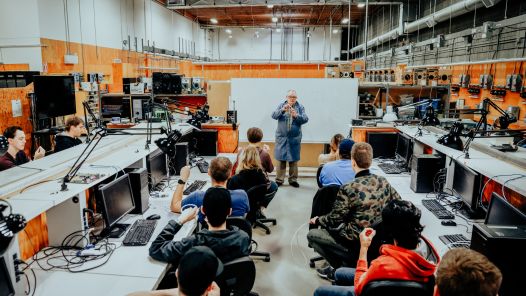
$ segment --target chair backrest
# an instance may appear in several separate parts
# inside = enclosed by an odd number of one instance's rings
[[[415,296],[433,296],[434,278],[435,277],[431,277],[427,283],[413,281],[397,280],[375,280],[370,282],[364,287],[362,291],[361,296],[390,296],[394,295]]]
[[[252,224],[256,219],[256,213],[260,206],[258,203],[264,199],[267,192],[267,184],[261,184],[253,187],[246,191],[249,200],[250,210],[248,214],[247,213],[247,218]]]
[[[234,226],[238,227],[241,230],[245,232],[249,235],[250,238],[252,238],[252,227],[249,221],[242,217],[227,217],[226,223],[227,227]]]
[[[311,218],[328,214],[332,210],[335,199],[340,188],[340,186],[336,185],[328,185],[330,186],[321,187],[316,193],[313,199],[311,214]]]
[[[368,261],[369,263],[373,260],[379,257],[380,253],[380,249],[381,245],[386,244],[394,244],[393,239],[386,234],[384,229],[384,225],[382,220],[379,221],[372,225],[372,228],[375,229],[376,233],[372,241],[367,253],[368,257]]]
[[[251,291],[255,281],[256,273],[255,265],[252,259],[248,256],[239,258],[224,264],[223,271],[215,280],[220,288],[220,293],[222,296],[233,295],[235,296],[248,295]]]
[[[323,168],[323,164],[319,166],[317,170],[316,177],[317,184],[319,188],[322,188],[323,186],[321,182],[320,181],[320,176],[322,168]]]

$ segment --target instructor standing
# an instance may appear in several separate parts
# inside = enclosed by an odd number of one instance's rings
[[[275,149],[274,155],[278,161],[276,182],[280,187],[284,182],[287,161],[289,164],[289,184],[294,187],[300,187],[297,181],[298,175],[298,170],[297,163],[300,158],[301,139],[302,137],[301,126],[308,122],[308,118],[302,105],[297,102],[297,95],[295,90],[289,90],[285,101],[278,105],[277,109],[272,113],[272,118],[279,121],[276,132]]]

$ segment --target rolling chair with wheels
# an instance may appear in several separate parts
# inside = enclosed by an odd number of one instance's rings
[[[260,215],[260,212],[257,212],[256,217],[256,219],[253,225],[254,228],[259,227],[263,228],[266,232],[266,234],[270,234],[271,232],[270,228],[266,225],[263,223],[271,223],[276,226],[277,222],[278,221],[274,218],[269,218]],[[272,200],[275,195],[276,195],[277,191],[278,190],[269,193],[266,193],[264,199],[267,200]]]
[[[252,243],[256,245],[256,250],[258,245],[252,238],[252,227],[249,221],[242,217],[227,217],[227,227],[231,226],[235,226],[237,227],[248,234],[250,239]],[[258,257],[262,257],[265,262],[269,262],[270,260],[270,254],[271,253],[258,251],[257,250],[255,251],[251,251],[251,256]]]
[[[9,145],[7,138],[2,135],[0,135],[0,156],[2,156],[7,152]]]
[[[267,222],[271,222],[275,225],[277,220],[270,218],[262,217],[258,217],[260,206],[260,202],[276,194],[276,192],[270,193],[267,197],[267,184],[261,184],[250,188],[247,192],[248,197],[250,206],[250,210],[247,216],[247,220],[251,223],[253,227],[260,227],[264,229],[268,235],[271,233],[270,228],[263,223]]]
[[[429,281],[425,283],[421,282],[400,280],[375,280],[368,283],[363,289],[360,295],[363,296],[390,296],[394,295],[415,296],[432,296],[434,289],[434,277],[430,277]]]
[[[317,170],[316,176],[316,180],[317,182],[318,188],[322,188],[323,186],[321,182],[320,181],[320,177],[321,171],[323,167],[323,164],[319,166]]]
[[[253,260],[249,257],[242,257],[223,264],[223,271],[215,280],[220,288],[220,296],[243,296],[247,295],[256,296],[259,294],[251,291],[255,282],[256,270]]]

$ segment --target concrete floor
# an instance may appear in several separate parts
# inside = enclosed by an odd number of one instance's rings
[[[259,244],[258,250],[271,252],[271,262],[266,262],[255,259],[257,272],[255,285],[253,291],[263,296],[286,295],[312,295],[314,290],[321,285],[329,285],[330,283],[318,277],[315,270],[310,268],[308,260],[316,254],[308,247],[306,237],[308,230],[308,225],[313,197],[317,189],[315,178],[299,178],[300,188],[293,188],[286,183],[281,187],[265,213],[267,217],[277,218],[277,226],[270,226],[272,233],[268,235],[260,228],[254,230],[253,237]]]

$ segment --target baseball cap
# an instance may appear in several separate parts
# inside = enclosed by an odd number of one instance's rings
[[[178,269],[178,278],[179,288],[183,293],[192,295],[203,294],[217,276],[221,274],[223,270],[223,264],[216,256],[214,252],[209,247],[203,246],[196,246],[187,251],[180,261]]]
[[[345,154],[350,155],[352,148],[355,142],[353,140],[349,139],[344,139],[340,142],[339,147],[339,153],[341,154]]]

